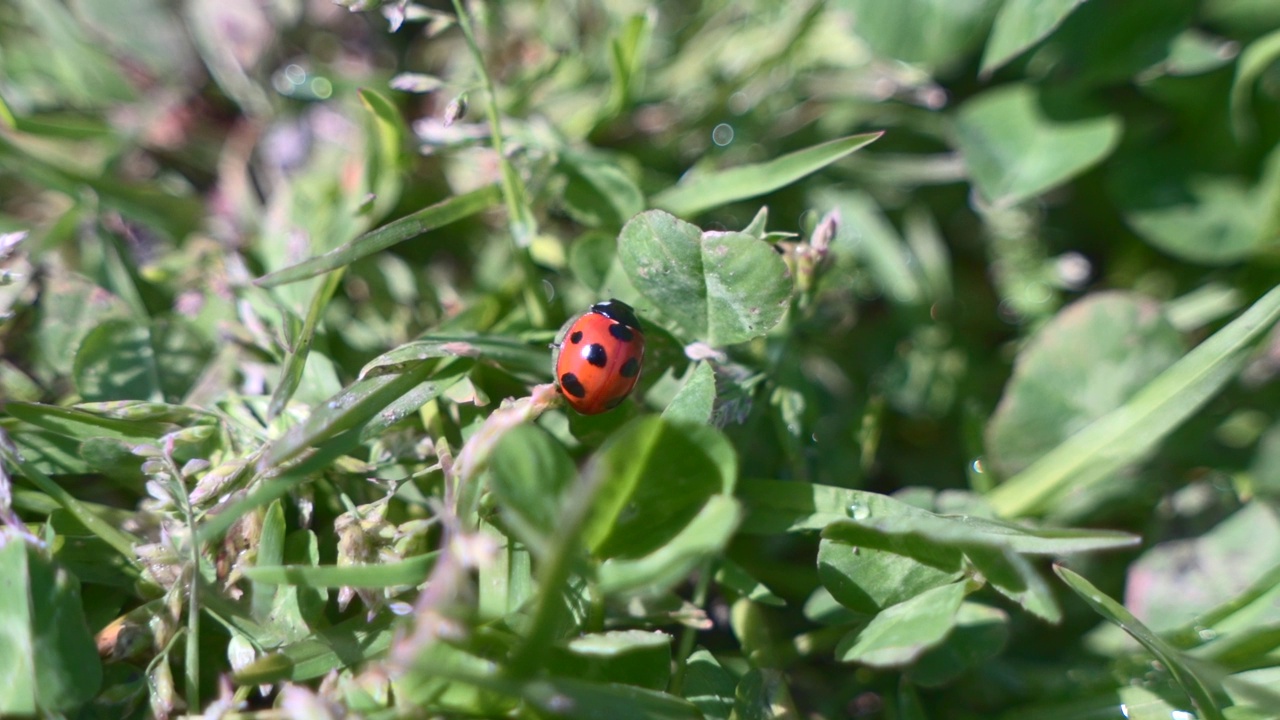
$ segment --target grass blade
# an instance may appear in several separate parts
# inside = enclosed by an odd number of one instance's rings
[[[404,241],[490,208],[497,203],[501,196],[496,186],[487,186],[469,193],[449,198],[398,219],[371,231],[329,252],[259,278],[255,282],[258,286],[271,287],[307,279],[338,268],[344,267],[360,259]]]
[[[745,165],[695,176],[655,195],[652,199],[652,207],[664,209],[678,216],[691,217],[707,210],[732,202],[762,195],[792,183],[838,160],[878,139],[883,133],[876,132],[850,136],[826,142],[784,155],[763,163]]]
[[[1078,491],[1103,480],[1122,467],[1144,456],[1149,450],[1196,411],[1235,376],[1255,342],[1280,319],[1280,286],[1269,291],[1243,314],[1182,357],[1125,403],[1058,445],[1018,475],[1006,481],[987,496],[989,503],[1001,516],[1012,517],[1042,512],[1067,489]]]
[[[1143,624],[1122,605],[1099,590],[1082,576],[1062,566],[1055,565],[1054,572],[1098,614],[1121,627],[1165,665],[1179,686],[1186,692],[1204,720],[1222,720],[1223,717],[1206,686],[1183,661],[1181,654]]]

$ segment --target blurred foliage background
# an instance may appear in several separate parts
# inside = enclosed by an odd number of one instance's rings
[[[15,668],[0,714],[111,717],[284,713],[287,717],[403,716],[1280,718],[1280,401],[1280,294],[1280,4],[1270,0],[704,0],[518,0],[456,4],[344,0],[9,0],[0,6],[0,490],[4,521],[1,666]],[[634,399],[613,413],[585,418],[555,405],[549,347],[562,323],[609,296],[634,304],[647,330],[646,368]]]

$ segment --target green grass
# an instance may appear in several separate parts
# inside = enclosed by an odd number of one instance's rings
[[[331,717],[800,718],[1276,718],[1280,712],[1280,366],[1276,362],[1280,288],[1280,8],[1266,0],[909,0],[634,2],[275,3],[17,2],[0,7],[0,668],[0,715],[74,718]],[[632,304],[645,329],[645,369],[631,400],[603,415],[576,415],[553,386],[551,346],[568,320],[607,297]]]

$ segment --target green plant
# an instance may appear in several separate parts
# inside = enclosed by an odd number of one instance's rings
[[[848,717],[1277,717],[1280,457],[1276,371],[1280,11],[1262,0],[916,0],[641,2],[305,3],[22,0],[0,8],[0,572],[0,714],[79,717],[262,716]],[[550,345],[566,320],[610,296],[634,305],[646,330],[646,364],[634,397],[610,413],[581,417],[563,406],[552,378]]]

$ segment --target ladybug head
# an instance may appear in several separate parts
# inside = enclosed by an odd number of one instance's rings
[[[638,331],[643,331],[632,307],[616,298],[591,305],[591,311],[604,316]]]

